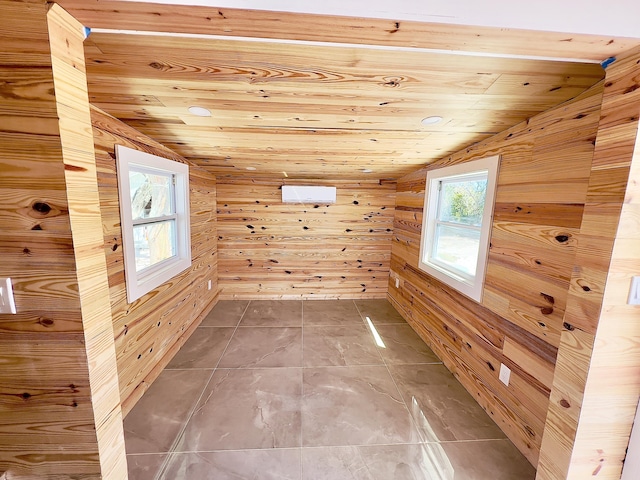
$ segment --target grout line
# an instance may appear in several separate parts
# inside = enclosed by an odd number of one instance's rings
[[[302,454],[304,430],[304,418],[303,414],[304,392],[304,333],[305,319],[304,310],[305,300],[303,299],[301,303],[301,322],[302,326],[301,341],[301,365],[303,368],[300,375],[301,380],[300,411],[300,450],[299,454],[300,468],[300,478],[303,479],[304,477],[304,471],[302,458]]]
[[[182,438],[191,419],[196,410],[197,407],[209,385],[215,372],[218,368],[220,361],[224,355],[241,321],[249,307],[251,302],[250,300],[242,313],[236,326],[225,347],[202,390],[201,393],[196,401],[192,406],[186,420],[175,438],[168,452],[166,457],[154,478],[154,480],[162,480],[171,459],[174,455],[178,444]]]
[[[238,327],[239,329],[252,328],[259,328],[257,329],[264,328],[302,328],[302,326],[297,326],[293,325],[289,326],[285,325],[248,325],[244,324],[246,325],[238,325],[237,329]]]

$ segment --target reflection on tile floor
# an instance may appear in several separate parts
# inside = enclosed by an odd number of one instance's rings
[[[247,479],[272,480],[532,480],[535,470],[386,300],[317,300],[309,301],[220,301],[124,421],[130,480],[208,480]]]

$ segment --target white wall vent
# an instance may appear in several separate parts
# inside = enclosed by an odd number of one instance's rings
[[[304,186],[282,185],[282,203],[307,203],[330,204],[336,203],[336,187],[316,186]]]

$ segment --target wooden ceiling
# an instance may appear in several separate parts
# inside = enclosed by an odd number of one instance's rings
[[[541,59],[503,58],[465,54],[464,49],[483,51],[495,38],[480,44],[471,27],[464,27],[469,42],[450,42],[448,52],[402,47],[386,48],[363,28],[370,45],[355,45],[353,28],[341,35],[339,29],[325,33],[332,43],[346,39],[351,45],[307,42],[323,35],[312,27],[314,19],[326,27],[327,17],[269,12],[272,22],[277,15],[283,21],[282,35],[256,21],[262,41],[248,38],[218,38],[94,32],[85,43],[90,102],[218,175],[250,175],[301,178],[396,178],[501,131],[577,95],[603,78],[604,71],[598,63]],[[106,27],[105,21],[120,21],[128,28],[151,31],[171,31],[167,13],[175,12],[174,24],[188,27],[172,29],[181,33],[235,34],[240,29],[207,29],[199,25],[203,12],[222,17],[241,18],[236,11],[184,6],[178,13],[165,5],[138,4],[134,2],[79,2],[75,0],[59,2],[88,26]],[[615,47],[600,37],[582,39],[569,49],[556,38],[543,37],[536,32],[532,40],[546,38],[550,56],[590,57],[620,50],[620,42]],[[510,54],[542,47],[522,47],[515,41],[495,49]],[[195,117],[186,110],[194,104],[211,110],[212,117]],[[444,118],[438,125],[424,126],[419,120],[435,114]],[[305,27],[292,43],[291,22],[296,20]],[[428,32],[404,45],[413,48],[419,38],[424,46],[442,34],[428,40]],[[125,10],[104,9],[104,4],[118,4],[135,10],[134,14]],[[358,19],[362,27],[379,21]],[[184,14],[197,11],[197,22]],[[416,23],[412,28],[425,30],[427,24]],[[453,28],[460,38],[460,27]],[[241,31],[247,37],[246,24]]]

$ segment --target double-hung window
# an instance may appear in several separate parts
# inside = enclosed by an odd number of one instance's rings
[[[189,170],[187,165],[126,147],[117,145],[116,150],[118,173],[118,182],[128,302],[133,301],[170,279],[190,266],[191,260],[189,217],[189,191],[188,184]]]
[[[480,302],[488,253],[495,194],[495,189],[499,160],[498,156],[492,157],[428,171],[427,176],[419,266],[423,270],[475,300]]]

